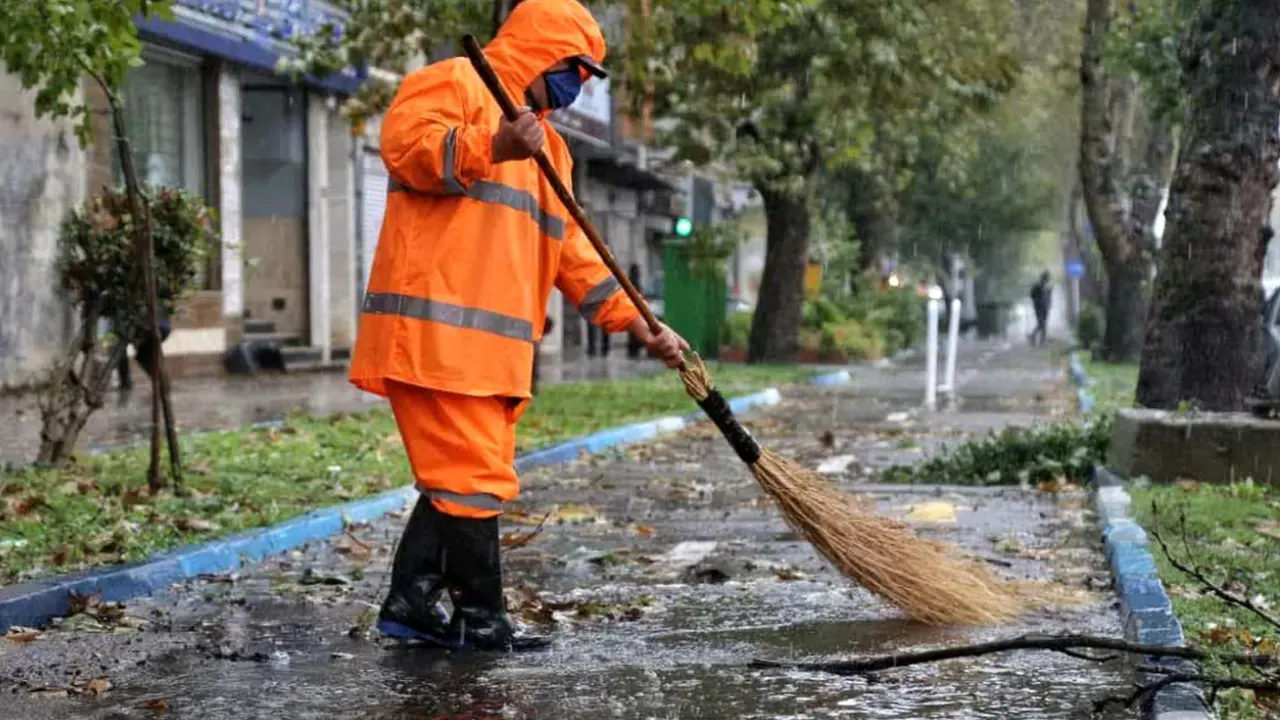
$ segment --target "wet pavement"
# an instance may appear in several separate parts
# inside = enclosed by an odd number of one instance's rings
[[[388,564],[405,512],[229,576],[197,580],[128,604],[124,619],[82,613],[30,643],[0,642],[0,704],[5,718],[484,718],[577,720],[591,718],[1086,718],[1098,697],[1125,694],[1130,679],[1125,670],[1042,653],[1017,653],[882,673],[870,680],[746,666],[753,659],[833,658],[1038,631],[1119,634],[1105,565],[1096,550],[1096,531],[1079,490],[1051,494],[1008,488],[878,485],[874,474],[889,464],[912,461],[974,432],[1055,418],[1071,411],[1060,362],[1025,349],[991,348],[965,356],[959,384],[961,403],[935,413],[919,412],[921,368],[855,368],[851,387],[794,389],[780,407],[749,422],[762,444],[811,466],[826,465],[842,487],[876,498],[883,513],[915,513],[922,533],[956,543],[1008,576],[1050,583],[1075,601],[998,628],[940,629],[918,626],[835,574],[787,528],[738,459],[711,426],[699,426],[653,443],[530,474],[504,528],[512,542],[536,534],[504,554],[510,605],[518,618],[552,632],[556,643],[548,652],[509,656],[447,654],[380,641],[361,631],[386,588]]]
[[[378,397],[359,390],[349,383],[345,372],[311,372],[303,373],[264,373],[251,377],[206,378],[175,381],[171,392],[177,424],[184,432],[228,429],[283,419],[294,413],[325,415],[371,409],[384,401]],[[108,391],[105,407],[91,416],[81,436],[80,447],[88,449],[144,441],[149,437],[151,398],[149,381],[141,374],[131,392]],[[28,395],[0,395],[0,463],[25,464],[34,461],[39,445],[40,415],[35,396]],[[617,379],[662,371],[660,364],[650,360],[632,361],[621,355],[607,357],[579,357],[566,360],[547,359],[540,364],[541,384],[603,379]]]

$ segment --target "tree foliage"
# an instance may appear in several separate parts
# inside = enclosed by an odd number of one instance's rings
[[[764,199],[769,231],[765,267],[750,353],[753,359],[784,359],[795,347],[814,199],[823,179],[832,168],[852,167],[890,178],[889,188],[899,188],[893,172],[912,163],[923,133],[990,108],[1017,78],[1018,63],[1003,41],[1008,4],[990,0],[896,0],[880,3],[828,0],[656,1],[630,0],[621,83],[634,113],[651,101],[661,144],[674,148],[677,159],[726,167],[754,185]]]
[[[68,117],[75,121],[79,138],[84,145],[90,141],[89,112],[78,91],[86,74],[107,90],[122,87],[128,69],[142,64],[141,46],[133,18],[139,14],[149,14],[172,20],[172,0],[42,0],[38,2],[0,2],[0,54],[8,71],[17,75],[24,87],[36,89],[35,108],[39,116]]]
[[[291,75],[311,74],[323,77],[352,68],[370,74],[357,93],[344,100],[343,110],[358,135],[367,120],[381,114],[393,98],[400,77],[438,55],[442,49],[453,49],[463,34],[472,34],[482,41],[492,36],[494,0],[336,0],[335,4],[348,15],[342,25],[328,24],[316,36],[300,36],[293,39],[299,50],[298,58],[282,59],[278,70]]]
[[[622,77],[634,112],[651,96],[655,116],[663,120],[663,142],[676,148],[679,157],[700,164],[719,162],[735,168],[740,176],[778,192],[800,194],[803,183],[828,166],[872,161],[878,126],[898,138],[888,127],[951,122],[962,112],[986,108],[1011,86],[1018,69],[1016,60],[1001,46],[1001,3],[975,0],[958,3],[923,0],[865,3],[848,0],[777,0],[653,2],[648,19],[641,18],[638,0],[632,0]]]

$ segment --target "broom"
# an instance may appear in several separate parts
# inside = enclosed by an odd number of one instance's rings
[[[775,500],[786,522],[809,542],[842,574],[920,621],[931,624],[981,624],[1013,618],[1022,607],[1019,592],[970,559],[956,556],[948,545],[919,537],[903,522],[877,515],[871,508],[843,493],[823,477],[763,448],[737,420],[724,397],[717,391],[701,358],[696,353],[678,370],[687,391],[722,433],[742,461],[748,465],[757,481]],[[534,159],[559,198],[655,334],[661,327],[646,303],[617,262],[544,153],[540,150]],[[510,122],[520,116],[473,36],[467,35],[461,40],[465,53]]]

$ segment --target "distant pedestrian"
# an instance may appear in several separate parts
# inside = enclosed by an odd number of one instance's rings
[[[1034,346],[1038,345],[1043,346],[1047,341],[1047,322],[1052,300],[1051,273],[1044,271],[1039,280],[1031,289],[1030,295],[1036,318],[1036,327],[1032,332],[1029,338],[1030,344]]]
[[[152,341],[154,337],[149,328],[143,328],[138,331],[137,337],[131,341],[121,338],[116,342],[124,344],[126,352],[122,353],[117,369],[118,377],[118,386],[121,391],[130,391],[133,386],[130,364],[126,346],[131,343],[135,349],[135,357],[139,365],[150,379],[153,375],[153,369],[152,364],[155,345]],[[161,344],[165,341],[171,333],[172,325],[168,317],[160,310],[158,321]]]

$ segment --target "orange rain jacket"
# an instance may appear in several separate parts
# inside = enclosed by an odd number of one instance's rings
[[[529,397],[535,342],[540,341],[547,302],[553,285],[593,323],[609,332],[621,332],[639,314],[544,178],[533,159],[496,164],[491,161],[491,139],[500,124],[501,110],[466,57],[441,61],[411,73],[402,83],[382,123],[381,153],[391,179],[386,211],[365,297],[349,378],[358,388],[386,396],[386,379],[469,396]],[[484,52],[512,100],[522,105],[526,88],[546,69],[569,57],[585,55],[600,64],[605,56],[605,40],[593,16],[575,0],[526,0],[518,4]],[[565,184],[571,188],[572,162],[565,140],[545,121],[545,152]]]

